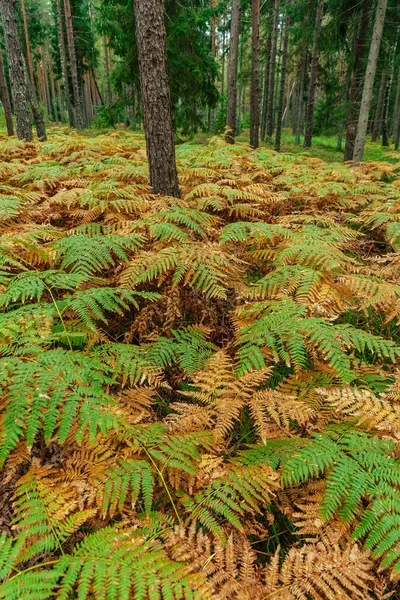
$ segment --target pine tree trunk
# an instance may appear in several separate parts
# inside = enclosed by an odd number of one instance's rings
[[[26,51],[28,66],[28,70],[31,83],[32,86],[35,86],[34,73],[32,56],[30,47],[29,36],[27,21],[26,11],[25,4],[25,0],[21,0],[21,7],[23,19],[25,39],[26,45]]]
[[[236,116],[236,107],[237,99],[236,95],[237,87],[237,78],[238,56],[239,42],[240,20],[240,0],[232,0],[231,28],[230,29],[230,42],[227,89],[227,123],[226,142],[232,144],[233,144],[235,140]]]
[[[215,60],[216,52],[216,19],[215,14],[216,4],[216,0],[211,0],[211,5],[212,13],[210,22],[211,32],[211,52]],[[215,133],[215,109],[211,108],[209,112],[209,127],[211,133]]]
[[[394,137],[396,132],[396,125],[398,117],[400,120],[400,104],[399,106],[400,100],[400,67],[399,67],[396,92],[395,103],[393,113],[393,119],[391,131],[391,137],[395,138]]]
[[[270,31],[267,36],[265,57],[264,76],[263,99],[261,121],[261,139],[265,140],[266,133],[267,111],[268,102],[269,86],[269,74],[271,57],[272,35]]]
[[[21,140],[32,141],[33,138],[31,113],[29,109],[29,96],[27,84],[25,77],[24,59],[22,49],[18,35],[16,5],[16,0],[0,0],[0,8],[4,34],[7,59],[10,76],[12,97],[16,120],[17,137]]]
[[[250,114],[250,146],[254,149],[258,148],[259,144],[259,97],[260,93],[259,78],[259,40],[260,18],[260,0],[252,0],[252,62],[251,85]]]
[[[287,57],[288,53],[289,31],[289,19],[287,16],[286,19],[285,30],[282,57],[281,74],[279,100],[277,122],[277,128],[275,142],[275,151],[280,151],[282,129],[283,115],[285,95],[286,73]]]
[[[73,127],[75,126],[75,117],[73,107],[71,103],[71,98],[69,82],[68,75],[67,62],[66,47],[64,34],[63,19],[60,0],[56,0],[58,29],[60,53],[61,69],[64,88],[65,98],[69,120],[70,126]]]
[[[266,134],[268,137],[272,136],[274,129],[274,107],[275,85],[276,58],[277,50],[278,31],[279,21],[279,0],[275,0],[274,5],[274,14],[271,49],[269,73],[268,93],[267,114],[267,119]]]
[[[354,45],[354,62],[350,87],[349,94],[349,108],[346,126],[346,140],[344,156],[344,161],[348,161],[352,159],[354,150],[354,145],[356,134],[357,124],[362,88],[362,64],[365,54],[368,29],[370,4],[371,0],[363,0],[360,11],[356,39]]]
[[[324,5],[324,0],[318,0],[316,15],[311,65],[310,79],[307,104],[305,125],[304,146],[306,148],[311,148],[312,144],[312,139],[314,115],[315,97],[319,63],[319,40],[321,29]]]
[[[70,0],[64,0],[64,7],[66,27],[68,47],[70,60],[72,85],[74,101],[75,117],[75,124],[78,129],[83,129],[83,118],[80,94],[78,78],[77,61],[76,56],[72,14],[71,9]]]
[[[388,71],[388,75],[385,90],[383,103],[382,116],[382,146],[387,147],[389,146],[389,131],[388,127],[389,107],[390,97],[392,86],[394,74],[394,62],[397,48],[398,34],[398,30],[395,42],[394,42],[390,56]]]
[[[163,0],[134,0],[134,4],[142,102],[143,102],[144,126],[150,173],[150,181],[153,193],[171,196],[180,197],[180,192],[176,166],[167,65],[166,46],[166,35],[164,19],[164,5]]]
[[[49,61],[49,66],[50,82],[53,105],[54,118],[57,125],[59,124],[59,120],[57,104],[57,98],[55,84],[53,69],[52,60],[51,55],[49,51],[49,48],[47,46],[47,53]]]
[[[384,23],[387,5],[387,0],[378,0],[368,60],[366,74],[364,80],[363,92],[362,97],[357,128],[357,132],[354,146],[353,165],[362,161],[365,144],[370,107],[377,64],[381,42]]]
[[[13,124],[10,98],[6,79],[4,70],[3,57],[1,47],[0,50],[0,88],[1,100],[4,110],[7,129],[8,136],[14,136],[14,128]]]
[[[386,84],[386,72],[384,69],[382,72],[379,90],[377,104],[372,132],[372,141],[375,142],[379,139],[381,131],[382,119],[383,107],[384,99]]]
[[[105,35],[103,39],[104,49],[104,59],[106,87],[106,95],[107,105],[111,105],[113,101],[111,89],[111,85],[109,77],[110,77],[109,56],[108,44],[108,40]]]

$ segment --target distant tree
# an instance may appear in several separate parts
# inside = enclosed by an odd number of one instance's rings
[[[279,11],[280,0],[274,0],[274,12],[271,49],[270,59],[268,91],[267,114],[266,136],[272,136],[275,128],[274,109],[275,87],[275,79],[276,61],[279,19],[280,14]]]
[[[361,162],[363,158],[371,101],[373,92],[373,88],[381,41],[387,6],[387,0],[378,0],[376,9],[375,18],[371,42],[366,73],[364,81],[363,91],[358,121],[356,138],[354,143],[353,164]]]
[[[154,194],[180,197],[180,192],[176,165],[172,123],[168,77],[166,47],[166,35],[164,19],[164,5],[163,0],[134,0],[137,45],[140,73],[140,83],[143,107],[146,144],[150,173],[150,183]]]
[[[275,142],[275,150],[280,152],[281,138],[282,129],[283,121],[283,116],[285,95],[286,73],[287,60],[289,40],[289,17],[286,17],[283,50],[282,57],[281,74],[280,87],[279,100],[277,120],[277,126]]]
[[[237,80],[238,58],[240,23],[240,0],[232,0],[232,11],[231,16],[230,39],[229,60],[228,71],[227,96],[227,118],[226,122],[227,126],[226,141],[231,144],[233,144],[235,140],[236,118],[237,94]]]
[[[253,149],[258,148],[259,142],[259,111],[260,113],[259,100],[260,93],[259,84],[259,52],[260,18],[260,0],[252,0],[252,61],[251,84],[250,115],[250,145]]]
[[[14,128],[13,124],[10,98],[7,84],[5,76],[3,60],[2,50],[0,47],[0,92],[1,100],[3,107],[5,115],[8,136],[14,136]]]
[[[311,60],[311,69],[306,112],[305,121],[304,148],[311,148],[312,144],[312,140],[314,117],[315,97],[319,63],[319,41],[324,10],[324,0],[318,0],[316,12],[315,23],[314,37]]]
[[[64,8],[66,25],[67,39],[70,62],[72,85],[74,102],[75,124],[78,129],[82,129],[84,125],[83,118],[79,85],[77,61],[76,54],[75,39],[72,15],[70,0],[64,0]]]
[[[60,56],[61,68],[65,97],[69,120],[71,127],[75,126],[75,121],[74,108],[71,99],[70,89],[67,64],[67,56],[63,23],[63,17],[60,0],[56,0],[56,17],[58,28],[58,36]]]

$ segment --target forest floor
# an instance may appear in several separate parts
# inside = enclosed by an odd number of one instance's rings
[[[75,588],[83,599],[94,586],[119,585],[127,598],[137,584],[144,599],[157,580],[168,598],[263,600],[271,595],[281,598],[321,597],[332,598],[381,598],[395,588],[387,570],[399,570],[397,523],[400,519],[398,440],[400,428],[400,176],[400,153],[384,152],[385,161],[368,162],[356,168],[297,153],[276,153],[265,146],[252,153],[246,144],[227,145],[217,137],[207,144],[184,143],[176,147],[182,199],[152,196],[149,186],[144,135],[123,131],[84,136],[54,127],[43,145],[3,139],[0,145],[0,378],[2,387],[0,451],[3,485],[13,504],[0,519],[1,529],[23,540],[7,557],[11,574],[16,565],[34,565],[18,575],[20,583],[43,567],[46,571],[45,585],[67,599]],[[372,522],[367,507],[391,492],[390,519],[381,527],[382,510]],[[325,142],[316,140],[313,152],[320,154]],[[8,594],[7,582],[0,585],[0,596]],[[371,145],[368,156],[382,156]],[[383,466],[394,465],[389,479]],[[307,592],[297,596],[307,578]]]

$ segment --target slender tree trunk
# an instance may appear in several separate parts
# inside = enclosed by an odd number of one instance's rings
[[[279,100],[277,122],[277,128],[275,142],[275,150],[280,152],[281,141],[282,127],[283,117],[286,76],[286,70],[288,50],[289,36],[289,19],[287,16],[286,19],[285,30],[282,57],[281,74]]]
[[[274,129],[274,107],[275,85],[276,58],[277,50],[278,31],[279,23],[279,6],[280,2],[279,0],[275,0],[274,5],[274,13],[271,48],[270,63],[269,72],[268,95],[267,123],[266,132],[266,136],[272,136]]]
[[[221,68],[221,92],[222,102],[224,102],[223,95],[224,97],[225,89],[225,63],[226,41],[226,34],[225,30],[226,20],[226,12],[224,11],[223,23],[222,44],[222,55],[221,59],[222,63]]]
[[[362,161],[368,124],[369,113],[377,64],[381,42],[384,23],[387,5],[387,0],[378,0],[372,36],[367,67],[364,83],[356,136],[354,148],[353,161],[354,165]]]
[[[46,141],[47,139],[46,129],[44,119],[39,107],[37,98],[36,89],[32,84],[28,76],[27,81],[28,95],[37,134],[40,141]]]
[[[158,193],[170,196],[180,197],[180,193],[176,165],[167,67],[166,44],[166,35],[164,19],[164,0],[134,0],[134,4],[141,89],[144,117],[144,126],[146,138],[146,145],[150,171],[150,181],[154,194]]]
[[[18,35],[16,5],[16,0],[0,0],[0,8],[4,34],[7,59],[10,76],[12,96],[16,120],[17,137],[22,140],[32,141],[33,137],[32,130],[32,122],[31,113],[29,109],[29,95],[25,75],[24,61],[22,49]]]
[[[57,125],[59,124],[59,120],[57,104],[57,98],[53,69],[52,60],[51,55],[48,48],[47,47],[47,52],[49,60],[49,69],[50,79],[51,93],[53,102],[53,106],[54,118]]]
[[[71,103],[71,98],[69,82],[68,75],[67,62],[66,47],[64,34],[63,19],[60,0],[56,0],[57,10],[58,31],[59,37],[60,55],[62,75],[63,83],[64,87],[65,99],[70,124],[71,128],[75,126],[75,117],[73,107]]]
[[[108,41],[107,36],[104,36],[103,40],[104,48],[104,61],[105,71],[106,95],[107,105],[111,105],[113,101],[112,96],[110,78],[109,80],[110,74],[109,58]]]
[[[396,92],[395,103],[393,113],[393,120],[391,133],[391,137],[395,138],[394,137],[396,132],[396,123],[399,116],[400,119],[400,108],[399,104],[400,100],[400,67],[399,67]]]
[[[216,18],[215,14],[216,4],[216,0],[211,0],[211,5],[212,13],[210,22],[211,30],[211,52],[215,60],[216,52]],[[215,133],[215,112],[214,108],[210,108],[209,115],[209,125],[211,133]]]
[[[35,86],[34,73],[33,63],[30,45],[28,27],[27,22],[27,18],[25,4],[25,0],[21,0],[21,7],[23,19],[24,30],[26,46],[26,50],[28,66],[28,70],[31,83],[33,87]]]
[[[262,110],[261,121],[261,139],[265,140],[266,133],[267,115],[268,100],[269,90],[269,75],[271,58],[272,36],[270,31],[267,36],[265,58],[264,75],[263,98]]]
[[[308,49],[306,49],[303,61],[300,84],[299,97],[299,104],[298,121],[295,138],[295,143],[300,146],[302,133],[304,130],[304,115],[305,111],[304,108],[305,104],[304,99],[304,93],[306,82],[306,78],[308,70],[308,64],[309,56]]]
[[[382,119],[383,107],[384,99],[386,84],[386,72],[384,69],[382,72],[379,90],[377,104],[375,114],[374,122],[372,130],[372,141],[375,142],[379,139],[381,131]]]
[[[237,83],[238,51],[239,47],[240,15],[240,0],[232,0],[231,28],[230,29],[230,43],[229,58],[227,91],[228,95],[227,100],[227,123],[226,142],[232,144],[234,143],[235,139],[236,117],[236,109],[237,97],[236,99]]]
[[[319,40],[321,29],[324,6],[324,0],[318,0],[316,15],[314,36],[311,63],[310,81],[308,95],[306,114],[304,145],[305,148],[311,148],[312,144],[312,139],[314,115],[315,97],[319,63]]]
[[[396,39],[393,45],[389,63],[387,80],[385,90],[382,113],[382,146],[386,147],[389,146],[389,134],[388,125],[389,107],[390,97],[392,86],[394,74],[394,62],[396,53],[399,29],[398,28]]]
[[[76,56],[72,14],[71,9],[70,0],[64,0],[64,8],[66,23],[67,40],[70,60],[72,85],[73,91],[75,114],[75,124],[78,129],[83,129],[83,119],[80,94],[78,78],[77,61]]]
[[[12,117],[11,103],[8,89],[7,82],[5,76],[3,60],[3,55],[0,47],[0,87],[1,101],[3,105],[5,116],[6,123],[8,136],[14,136],[14,129]]]
[[[291,123],[292,129],[292,134],[295,135],[297,134],[297,130],[299,126],[300,106],[300,94],[301,90],[302,76],[304,68],[304,56],[300,55],[297,61],[296,71],[295,78],[295,84],[293,97],[292,114],[292,119]]]
[[[259,78],[259,40],[260,18],[260,0],[252,0],[252,62],[251,85],[250,114],[250,146],[254,149],[258,148],[259,144],[259,97],[260,93]]]
[[[354,45],[354,62],[350,87],[349,94],[349,109],[346,126],[346,140],[344,156],[344,161],[348,161],[352,159],[354,150],[354,143],[356,135],[357,124],[362,88],[362,63],[365,56],[367,35],[368,31],[369,16],[370,4],[371,0],[363,0],[361,6],[357,31],[356,38]]]

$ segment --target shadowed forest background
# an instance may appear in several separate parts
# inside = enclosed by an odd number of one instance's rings
[[[394,0],[0,0],[0,600],[397,600],[400,596],[400,5]]]

